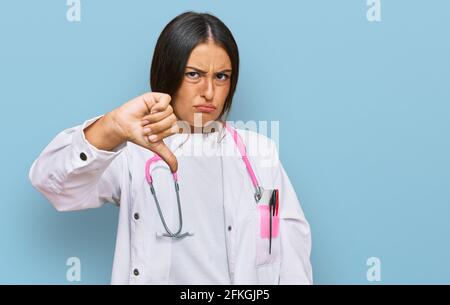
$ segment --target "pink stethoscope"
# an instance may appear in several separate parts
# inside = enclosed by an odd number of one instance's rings
[[[158,210],[161,221],[165,229],[166,233],[160,234],[158,235],[161,236],[177,239],[181,239],[188,236],[193,236],[192,232],[181,233],[182,229],[182,215],[177,172],[172,173],[176,195],[178,208],[179,222],[179,229],[174,233],[169,229],[165,221],[153,184],[153,179],[151,175],[150,168],[152,164],[158,161],[162,161],[162,158],[156,154],[145,163],[145,177],[150,187],[151,192]],[[259,184],[256,176],[251,165],[247,155],[246,148],[240,136],[236,130],[224,122],[225,129],[230,132],[237,147],[251,179],[255,190],[254,196],[257,204],[260,200],[262,195],[262,188]]]

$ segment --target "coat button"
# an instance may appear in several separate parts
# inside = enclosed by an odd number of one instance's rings
[[[134,218],[137,220],[140,218],[139,213],[134,213]]]
[[[80,159],[84,161],[88,160],[87,159],[87,157],[85,153],[83,152],[81,153],[80,154]]]
[[[139,270],[138,269],[134,269],[133,272],[134,275],[137,276],[139,275]]]
[[[232,226],[228,226],[228,231],[231,231],[232,230]]]

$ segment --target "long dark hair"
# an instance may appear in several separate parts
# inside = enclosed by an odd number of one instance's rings
[[[151,68],[150,77],[150,84],[153,92],[160,92],[168,94],[173,97],[180,87],[183,79],[187,62],[192,51],[197,45],[204,43],[211,39],[226,51],[230,59],[232,66],[232,72],[230,80],[230,90],[225,102],[221,115],[228,113],[231,108],[233,96],[236,89],[239,72],[239,54],[237,45],[230,30],[221,20],[211,14],[205,13],[186,12],[174,18],[166,25],[159,37],[154,51]]]

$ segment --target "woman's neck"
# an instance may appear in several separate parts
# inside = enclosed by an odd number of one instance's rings
[[[219,120],[217,121],[211,122],[210,124],[203,126],[194,126],[190,125],[190,132],[193,134],[205,134],[213,132],[217,132],[223,128],[223,126],[224,122]]]

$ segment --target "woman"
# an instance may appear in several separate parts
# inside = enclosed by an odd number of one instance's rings
[[[101,207],[105,202],[113,202],[120,208],[117,238],[112,276],[112,284],[312,284],[312,274],[309,256],[311,246],[310,231],[293,188],[278,158],[273,141],[254,132],[234,129],[224,121],[231,106],[238,79],[239,65],[238,48],[230,31],[219,19],[211,15],[188,12],[178,16],[167,25],[158,39],[151,67],[151,92],[135,98],[108,113],[61,132],[45,149],[31,167],[29,176],[33,186],[43,193],[59,212]]]

